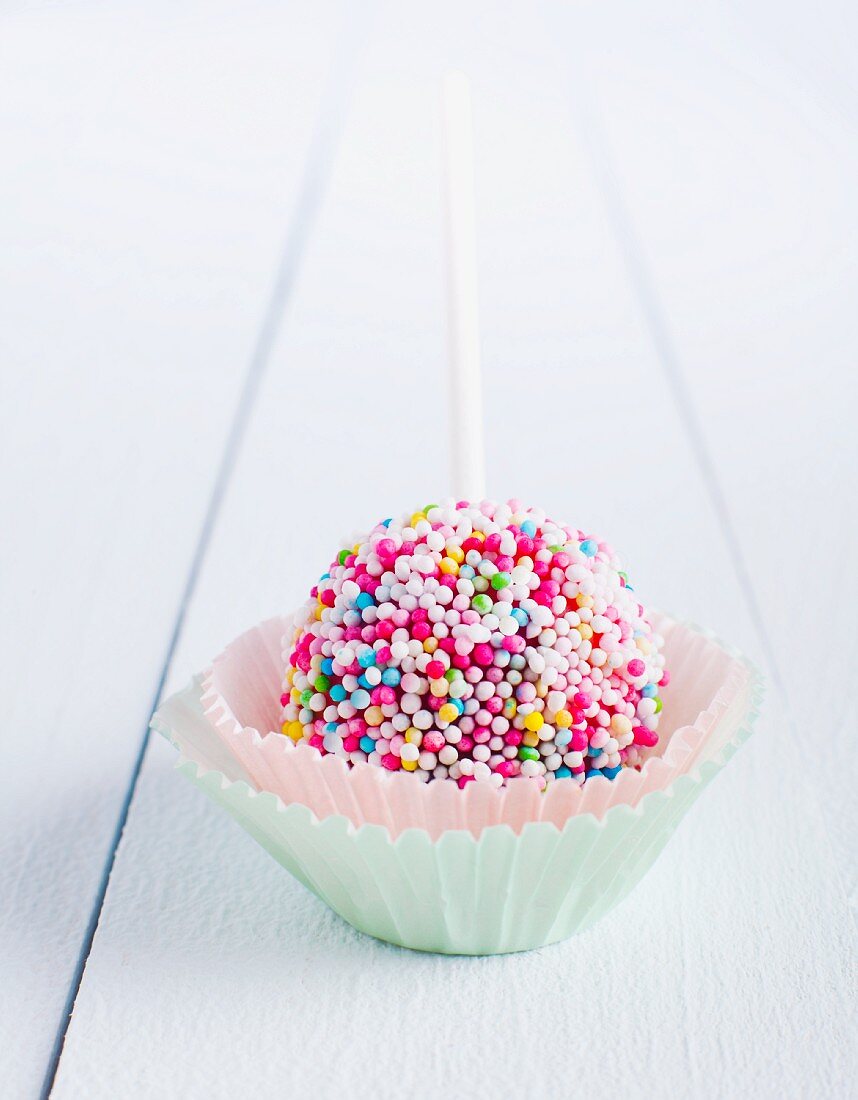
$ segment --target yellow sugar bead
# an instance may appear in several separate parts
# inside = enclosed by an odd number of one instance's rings
[[[299,741],[303,736],[304,728],[300,722],[297,721],[288,722],[288,727],[284,728],[284,732],[295,742]]]
[[[464,561],[465,555],[461,547],[456,545],[447,546],[446,551],[448,557],[458,564],[460,564]]]
[[[314,616],[317,621],[321,621],[323,612],[323,605],[320,604],[316,609]]]
[[[295,669],[291,666],[289,666],[286,671],[284,679],[285,686],[291,687],[294,679]]]
[[[424,651],[430,654],[434,653],[438,647],[438,639],[433,636],[431,636],[425,640],[423,644]]]
[[[430,681],[430,691],[432,695],[442,699],[447,696],[449,687],[449,682],[444,677]]]
[[[459,711],[457,707],[452,704],[448,703],[443,705],[442,705],[438,712],[439,718],[443,721],[447,723],[453,722],[458,717]]]
[[[440,569],[443,574],[458,574],[459,568],[458,563],[453,558],[448,556],[441,559],[440,564]]]
[[[528,730],[523,735],[522,741],[525,746],[533,748],[537,746],[539,742],[539,737],[536,732]]]
[[[567,709],[560,709],[555,716],[555,724],[558,728],[565,729],[571,727],[572,723],[572,715]]]
[[[404,736],[407,743],[419,745],[422,743],[422,732],[413,727],[409,727],[406,731]]]
[[[651,654],[652,648],[648,639],[642,637],[635,640],[638,649],[642,654],[647,655]]]
[[[291,723],[289,722],[283,722],[281,726],[281,731],[283,734],[287,734]]]
[[[421,512],[415,512],[411,518],[410,525],[413,529],[419,521],[426,519],[425,513]]]
[[[480,541],[485,541],[486,536],[483,532],[474,530],[471,537],[475,538]]]
[[[381,707],[375,706],[369,706],[364,713],[364,717],[367,724],[372,727],[380,726],[384,720],[384,715]]]
[[[401,759],[401,766],[405,771],[413,772],[418,766],[418,760],[411,760]]]
[[[517,712],[517,704],[515,700],[510,698],[504,702],[503,711],[503,715],[508,719],[514,718]]]
[[[541,729],[544,723],[544,718],[540,712],[535,711],[530,713],[525,717],[524,722],[525,728],[530,731],[536,732]]]
[[[301,692],[295,688],[293,688],[290,694],[290,702],[294,704],[300,704],[301,700]]]
[[[538,680],[536,684],[536,688],[537,696],[544,699],[548,693],[548,687],[544,684],[542,680]]]
[[[583,640],[590,640],[593,636],[593,631],[589,624],[585,623],[580,623],[577,629]]]
[[[621,735],[628,734],[633,728],[632,723],[626,715],[618,714],[614,714],[611,720],[611,726],[613,731]]]
[[[581,594],[576,597],[576,602],[578,607],[583,607],[592,608],[594,603],[593,597]]]

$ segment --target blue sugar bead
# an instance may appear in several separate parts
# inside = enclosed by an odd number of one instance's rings
[[[327,658],[322,661],[321,666],[321,670],[323,674],[330,676],[333,672],[333,663],[334,663],[332,658]]]
[[[362,610],[375,604],[373,597],[368,592],[362,592],[355,598],[355,605],[358,609]]]
[[[376,664],[376,655],[374,650],[370,647],[367,647],[357,655],[358,664],[363,668],[368,668]]]
[[[348,694],[342,684],[334,684],[329,690],[330,697],[335,702],[340,702],[346,699]]]
[[[361,750],[368,754],[374,751],[375,747],[375,741],[368,734],[361,737],[360,742],[359,742]]]
[[[598,545],[596,541],[592,539],[585,539],[580,545],[581,552],[590,557],[594,556],[598,550]]]
[[[387,668],[382,672],[381,681],[383,685],[394,687],[398,686],[401,680],[401,674],[399,670],[395,668]]]
[[[558,779],[571,777],[572,774],[570,769],[565,766],[560,766],[554,773],[556,778]]]
[[[658,686],[655,684],[647,684],[641,691],[642,696],[646,698],[652,698],[656,696],[658,691]]]
[[[618,775],[621,770],[621,766],[619,765],[613,768],[607,767],[602,770],[602,774],[611,781]]]
[[[352,706],[359,710],[364,710],[370,705],[370,695],[366,690],[358,688],[351,693],[350,700]]]

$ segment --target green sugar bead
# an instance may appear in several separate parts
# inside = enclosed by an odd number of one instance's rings
[[[489,596],[483,593],[479,593],[473,597],[471,602],[473,610],[482,615],[488,614],[492,610],[493,602]]]
[[[322,693],[327,692],[330,687],[331,683],[330,679],[325,674],[320,674],[314,682],[315,691]]]
[[[491,578],[491,585],[496,590],[500,590],[509,585],[511,579],[509,574],[505,572],[496,572]]]
[[[518,749],[518,756],[520,760],[528,760],[537,761],[540,759],[540,755],[536,748],[523,745]]]
[[[312,698],[314,693],[312,689],[308,688],[302,691],[300,696],[301,702],[304,707],[308,706]]]
[[[655,703],[656,705],[655,710],[655,714],[661,713],[663,705],[662,701],[660,697],[655,697]]]
[[[345,565],[346,559],[351,555],[351,551],[347,549],[342,549],[338,554],[337,559],[340,566]]]

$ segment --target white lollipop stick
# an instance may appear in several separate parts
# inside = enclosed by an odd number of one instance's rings
[[[473,128],[469,81],[462,73],[451,72],[444,76],[442,128],[448,312],[448,332],[451,470],[453,490],[457,498],[479,503],[485,496],[485,465],[480,364],[475,218]]]

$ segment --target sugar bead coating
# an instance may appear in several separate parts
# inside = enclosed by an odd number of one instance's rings
[[[339,553],[298,615],[296,633],[285,641],[288,657],[282,697],[282,733],[327,755],[413,773],[420,781],[484,782],[498,788],[521,776],[541,785],[564,779],[581,784],[598,775],[613,780],[623,767],[639,767],[643,750],[655,746],[662,703],[659,692],[668,682],[661,645],[610,546],[518,502],[472,504],[450,500],[384,521]]]

